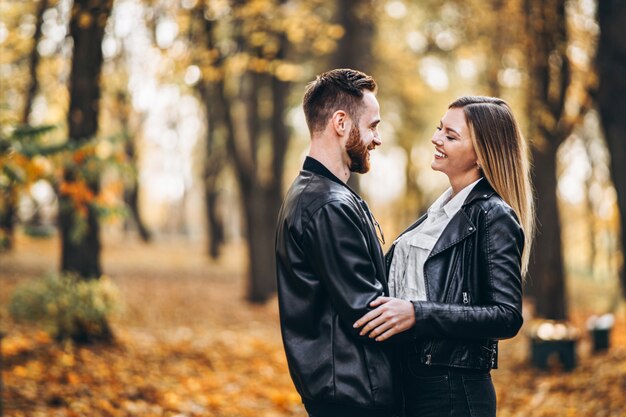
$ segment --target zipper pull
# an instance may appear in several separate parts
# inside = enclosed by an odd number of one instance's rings
[[[425,364],[427,365],[431,365],[432,363],[431,358],[432,360],[432,356],[431,354],[427,354],[426,356],[426,360]]]
[[[467,292],[464,292],[462,293],[463,297],[463,304],[468,304],[469,302],[469,297]]]

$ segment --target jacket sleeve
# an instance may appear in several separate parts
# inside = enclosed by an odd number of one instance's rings
[[[360,340],[375,343],[373,339],[359,336],[359,329],[354,329],[352,324],[373,308],[368,305],[384,292],[381,282],[377,280],[377,272],[372,254],[374,248],[369,248],[364,229],[365,225],[356,208],[346,201],[336,200],[325,204],[314,213],[304,230],[303,241],[303,248],[307,251],[311,266],[326,289],[332,305],[338,315],[341,324]]]
[[[512,210],[504,205],[496,205],[485,214],[485,223],[483,228],[478,230],[479,236],[475,250],[479,251],[476,260],[481,263],[479,269],[485,276],[478,276],[484,289],[479,305],[452,304],[433,302],[413,302],[416,318],[415,337],[482,339],[506,339],[515,336],[523,324],[522,311],[522,294],[521,261],[524,239],[523,232]]]

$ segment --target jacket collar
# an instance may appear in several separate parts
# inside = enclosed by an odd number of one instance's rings
[[[307,156],[304,162],[303,166],[303,170],[309,171],[315,174],[323,176],[329,179],[342,185],[346,185],[320,162],[312,157]]]
[[[451,246],[456,241],[458,242],[474,232],[476,229],[463,210],[459,210],[456,214],[450,221],[441,236],[439,240],[433,248],[429,257],[441,252]],[[465,200],[462,207],[469,205],[478,200],[490,198],[496,192],[484,176],[474,187]],[[408,232],[414,229],[426,220],[428,213],[425,213],[407,229],[400,234],[394,243],[402,236]]]
[[[478,181],[463,203],[463,206],[467,206],[477,200],[482,199],[487,199],[491,197],[496,192],[485,177],[484,177]]]
[[[456,214],[450,221],[442,233],[439,239],[436,243],[428,257],[430,258],[453,246],[470,235],[476,232],[476,226],[469,218],[464,210],[459,210]],[[495,192],[487,180],[484,176],[474,187],[463,204],[463,208],[476,201],[490,198]]]
[[[341,180],[337,177],[320,162],[312,157],[307,156],[304,162],[303,166],[303,170],[308,171],[321,176],[325,177],[332,181],[337,183],[347,188],[350,192],[356,196],[361,200],[361,197],[354,190]]]

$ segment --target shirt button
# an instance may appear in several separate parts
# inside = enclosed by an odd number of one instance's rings
[[[469,231],[473,231],[475,229],[473,227],[469,227]]]

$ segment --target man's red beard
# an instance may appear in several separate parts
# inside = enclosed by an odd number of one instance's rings
[[[351,163],[349,168],[351,172],[361,173],[362,174],[368,172],[370,168],[369,155],[369,147],[362,142],[360,132],[357,128],[353,126],[349,134],[348,140],[346,144],[346,151],[351,160]]]

